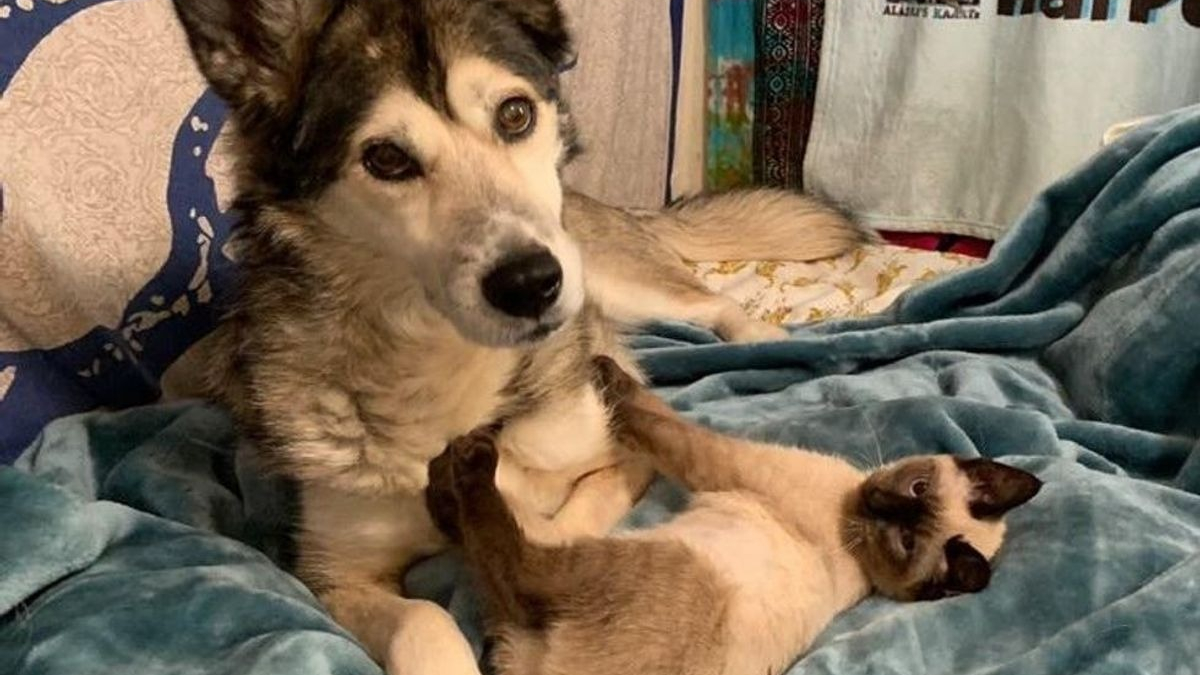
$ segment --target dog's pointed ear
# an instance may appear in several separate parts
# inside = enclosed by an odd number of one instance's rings
[[[240,115],[277,116],[286,114],[288,103],[297,100],[313,43],[339,4],[339,0],[173,0],[176,11],[185,29],[192,52],[201,71],[217,93]]]
[[[967,460],[957,460],[958,465],[968,478],[971,488],[969,507],[972,515],[977,518],[999,518],[1012,509],[1028,501],[1039,492],[1043,482],[1035,476],[1025,471],[984,458]]]
[[[530,38],[538,50],[559,69],[569,67],[576,58],[567,20],[558,0],[488,0],[493,6],[512,17]]]

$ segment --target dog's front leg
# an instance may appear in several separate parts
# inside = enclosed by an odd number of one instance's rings
[[[473,652],[451,616],[435,603],[401,597],[399,574],[416,559],[435,553],[444,546],[444,540],[432,522],[425,507],[423,491],[401,491],[385,494],[334,488],[327,485],[304,483],[302,489],[302,521],[299,528],[297,573],[313,589],[335,620],[361,642],[373,659],[386,667],[388,675],[479,675]]]
[[[384,665],[388,675],[479,675],[479,670],[472,650],[451,616],[444,609],[432,602],[402,598],[389,585],[378,583],[347,583],[321,593],[320,598],[338,622],[360,640],[374,659]]]

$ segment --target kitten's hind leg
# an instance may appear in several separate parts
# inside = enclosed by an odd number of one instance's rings
[[[656,467],[663,473],[680,481],[693,491],[716,491],[744,489],[753,485],[752,476],[768,464],[758,461],[762,451],[749,443],[731,439],[683,418],[664,401],[637,382],[609,357],[599,356],[592,361],[594,382],[609,408],[613,433],[627,449],[644,453],[654,458]]]

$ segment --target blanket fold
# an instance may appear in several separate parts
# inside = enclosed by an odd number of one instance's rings
[[[197,403],[135,409],[118,415],[92,415],[53,422],[16,468],[0,468],[0,513],[4,523],[0,543],[0,672],[13,674],[156,673],[228,673],[232,675],[270,673],[378,673],[359,646],[331,620],[308,591],[262,553],[243,543],[262,544],[252,524],[262,521],[238,499],[232,426],[223,412]]]

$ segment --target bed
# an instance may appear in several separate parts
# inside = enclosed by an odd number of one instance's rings
[[[696,274],[766,320],[790,326],[791,340],[759,345],[727,345],[702,329],[680,324],[652,325],[632,342],[659,393],[695,421],[745,437],[824,449],[866,466],[913,453],[938,452],[1002,458],[1038,474],[1047,484],[1032,504],[1014,513],[991,587],[979,595],[905,606],[873,598],[839,617],[790,673],[1100,674],[1197,672],[1200,650],[1200,351],[1193,318],[1200,307],[1200,109],[1188,109],[1143,123],[1036,198],[987,260],[878,244],[835,260],[812,263],[705,263]],[[0,672],[16,675],[86,673],[378,674],[378,669],[297,580],[283,571],[290,551],[278,528],[293,505],[290,487],[249,467],[229,417],[215,406],[161,395],[184,390],[196,367],[180,357],[211,328],[230,274],[228,163],[221,141],[222,108],[189,69],[162,66],[183,48],[165,0],[69,0],[0,5],[0,186],[0,459],[0,541]],[[477,602],[453,553],[415,566],[404,580],[410,592],[446,605],[482,652]],[[678,487],[660,480],[623,526],[641,528],[667,518],[688,500]],[[138,75],[98,91],[114,62]],[[131,110],[157,112],[130,125]],[[21,66],[66,63],[46,70]]]

